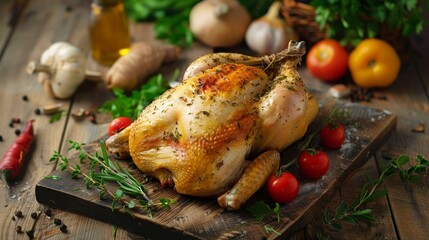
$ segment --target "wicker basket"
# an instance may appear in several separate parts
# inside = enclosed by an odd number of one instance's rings
[[[326,37],[324,32],[320,31],[319,25],[315,20],[315,9],[311,6],[307,4],[294,1],[295,0],[283,0],[282,10],[282,14],[286,20],[293,28],[298,35],[300,39],[305,41],[310,46],[323,39]]]

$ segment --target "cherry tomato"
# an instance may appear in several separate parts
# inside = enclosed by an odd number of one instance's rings
[[[330,39],[325,39],[316,43],[310,50],[306,58],[306,64],[311,74],[317,78],[324,81],[329,82],[337,80],[341,78],[346,73],[348,64],[348,54],[344,47],[341,46],[337,41]]]
[[[288,172],[284,172],[279,176],[273,175],[268,179],[267,184],[268,192],[271,198],[275,201],[282,203],[286,203],[291,201],[296,198],[299,191],[299,184],[297,180],[294,175]]]
[[[320,151],[313,149],[307,149],[301,153],[298,160],[300,173],[307,177],[311,179],[318,179],[322,177],[327,171],[329,167],[329,159],[327,155],[322,151]]]
[[[130,125],[133,121],[130,119],[126,117],[119,117],[112,120],[109,126],[108,133],[111,136],[117,133],[118,133]]]
[[[333,149],[340,149],[345,140],[345,131],[343,125],[339,124],[340,125],[337,124],[333,126],[330,124],[326,124],[321,130],[321,131],[320,135],[322,144],[327,147]]]

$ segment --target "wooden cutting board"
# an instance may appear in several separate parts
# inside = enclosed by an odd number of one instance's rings
[[[71,179],[69,172],[56,171],[51,174],[61,176],[61,180],[43,179],[36,185],[36,197],[38,202],[57,208],[83,215],[118,226],[131,232],[153,239],[273,239],[279,236],[275,233],[267,233],[264,226],[271,226],[278,232],[286,235],[303,227],[314,217],[322,215],[320,211],[326,202],[343,182],[348,175],[357,170],[365,163],[386,140],[396,125],[396,116],[388,112],[372,109],[356,104],[345,102],[339,102],[317,93],[316,97],[322,106],[315,122],[310,127],[309,134],[319,128],[333,107],[344,108],[350,113],[351,121],[346,126],[346,141],[340,150],[326,150],[330,160],[330,168],[328,172],[321,180],[311,181],[298,177],[300,184],[300,191],[298,197],[290,203],[280,206],[281,222],[272,216],[258,222],[247,210],[229,211],[221,209],[218,205],[216,199],[191,197],[180,195],[170,188],[162,188],[156,179],[146,185],[150,196],[155,200],[164,197],[178,200],[170,209],[155,211],[152,218],[141,212],[132,212],[132,214],[111,210],[111,200],[99,200],[96,188],[87,189],[83,180]],[[282,152],[282,164],[297,157],[299,141]],[[252,197],[244,208],[262,199],[267,203],[272,205],[264,188]],[[92,150],[100,151],[98,141],[87,145]],[[77,155],[69,156],[69,162],[78,161]],[[137,178],[142,177],[142,173],[138,171],[133,171]],[[319,139],[315,138],[312,143],[317,146]]]

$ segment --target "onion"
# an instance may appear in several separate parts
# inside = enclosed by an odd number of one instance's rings
[[[214,47],[228,47],[233,46],[243,41],[247,28],[252,20],[250,13],[238,2],[235,0],[204,0],[193,7],[190,14],[190,29],[197,39],[209,46]]]

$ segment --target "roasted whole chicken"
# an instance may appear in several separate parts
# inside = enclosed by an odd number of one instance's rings
[[[254,57],[231,53],[216,53],[203,56],[190,65],[184,75],[184,81],[176,87],[169,90],[144,109],[136,121],[121,132],[106,140],[107,149],[121,158],[131,157],[140,170],[159,179],[163,186],[173,186],[178,193],[195,196],[216,196],[220,206],[230,209],[238,209],[261,187],[272,173],[278,169],[280,161],[280,151],[302,137],[318,112],[318,104],[298,75],[296,67],[305,51],[305,43],[291,41],[287,49],[276,54],[262,57]]]

